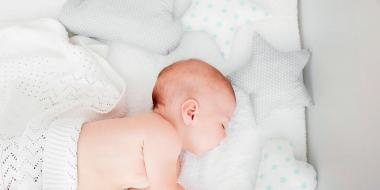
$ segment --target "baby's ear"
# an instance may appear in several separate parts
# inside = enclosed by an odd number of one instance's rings
[[[181,112],[182,118],[184,122],[185,125],[190,125],[194,122],[199,111],[198,108],[199,110],[198,102],[194,99],[188,99],[182,104],[181,108]]]

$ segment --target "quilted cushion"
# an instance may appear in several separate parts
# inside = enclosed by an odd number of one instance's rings
[[[78,34],[101,39],[129,43],[142,47],[161,54],[167,54],[178,45],[182,32],[182,25],[178,18],[173,15],[177,14],[181,15],[181,11],[175,10],[174,6],[178,6],[178,9],[185,9],[187,6],[180,4],[174,4],[174,0],[94,0],[68,0],[64,6],[59,17],[60,21],[71,31]]]

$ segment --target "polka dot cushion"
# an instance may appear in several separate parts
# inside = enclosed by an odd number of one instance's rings
[[[252,101],[257,122],[262,122],[274,109],[298,105],[306,106],[310,104],[311,100],[302,80],[302,71],[309,59],[310,54],[307,50],[303,50],[290,52],[283,52],[279,51],[273,47],[258,34],[255,32],[253,40],[253,53],[251,62],[229,76],[230,80],[236,85],[242,88],[249,93]]]
[[[259,172],[257,177],[255,190],[314,190],[317,184],[317,180],[316,173],[312,166],[308,163],[295,160],[293,152],[293,145],[285,140],[275,139],[267,142],[264,146],[262,152],[261,160],[259,168]]]
[[[267,11],[248,0],[194,0],[188,11],[185,14],[182,19],[186,31],[191,31],[198,30],[207,32],[211,34],[218,44],[224,57],[228,57],[235,34],[239,27],[251,21],[257,21],[269,17],[271,13]]]

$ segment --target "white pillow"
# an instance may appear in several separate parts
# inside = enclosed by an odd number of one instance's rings
[[[257,121],[260,122],[271,113],[274,109],[284,107],[296,105],[310,105],[310,98],[302,80],[302,70],[307,63],[310,55],[308,51],[304,50],[289,52],[281,52],[274,48],[259,35],[255,33],[253,44],[253,59],[250,64],[248,64],[229,76],[229,77],[234,84],[242,88],[249,93],[252,100]]]
[[[261,158],[257,180],[255,190],[286,190],[290,189],[295,190],[314,190],[317,185],[317,180],[316,173],[313,167],[308,163],[295,160],[294,153],[294,146],[287,141],[282,139],[274,139],[267,141],[264,146],[262,151]]]
[[[227,137],[220,145],[209,152],[205,155],[198,157],[190,153],[186,152],[182,155],[181,173],[179,179],[180,183],[184,186],[185,189],[198,190],[245,190],[254,189],[254,185],[258,169],[258,165],[260,158],[260,151],[261,143],[259,129],[255,127],[255,123],[253,115],[252,109],[248,95],[242,90],[236,87],[235,90],[237,101],[237,105],[236,110],[227,129]]]
[[[62,6],[66,0],[9,0],[5,1],[1,1],[0,12],[0,25],[7,23],[13,23],[16,21],[24,21],[48,17],[52,18],[56,18],[58,15]]]
[[[250,22],[264,19],[270,17],[270,12],[247,0],[194,0],[188,11],[185,14],[182,19],[186,31],[205,31],[211,34],[216,41],[220,48],[224,57],[228,60],[234,49],[232,49],[235,40],[236,32],[242,26]],[[238,64],[249,59],[249,54],[239,56],[236,63],[229,61],[228,62],[232,64]],[[251,39],[252,36],[248,34],[243,37],[247,40]],[[243,45],[245,46],[240,46],[241,49],[249,49],[249,46]]]
[[[181,18],[186,11],[190,6],[191,4],[191,0],[175,0],[174,9],[174,14],[176,18]]]
[[[73,32],[78,34],[101,39],[128,43],[148,49],[161,54],[167,54],[177,46],[182,34],[182,25],[179,19],[174,16],[174,14],[181,14],[181,10],[175,10],[174,5],[174,0],[113,0],[109,1],[99,0],[68,0],[64,6],[60,15],[60,19],[65,26]],[[187,8],[176,4],[180,7]]]

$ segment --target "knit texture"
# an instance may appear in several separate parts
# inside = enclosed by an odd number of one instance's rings
[[[16,189],[20,190],[47,189],[61,190],[76,189],[77,178],[76,165],[76,145],[80,130],[83,122],[112,117],[121,117],[125,115],[124,100],[121,96],[124,92],[124,82],[107,64],[103,59],[85,47],[74,45],[69,42],[65,29],[57,20],[44,19],[0,29],[0,144],[1,150],[0,189]]]
[[[100,39],[128,43],[142,47],[161,54],[168,54],[170,50],[174,49],[177,45],[182,34],[182,25],[179,19],[175,17],[174,0],[106,0],[68,0],[64,6],[59,17],[66,27],[74,33],[91,37],[95,37]]]

